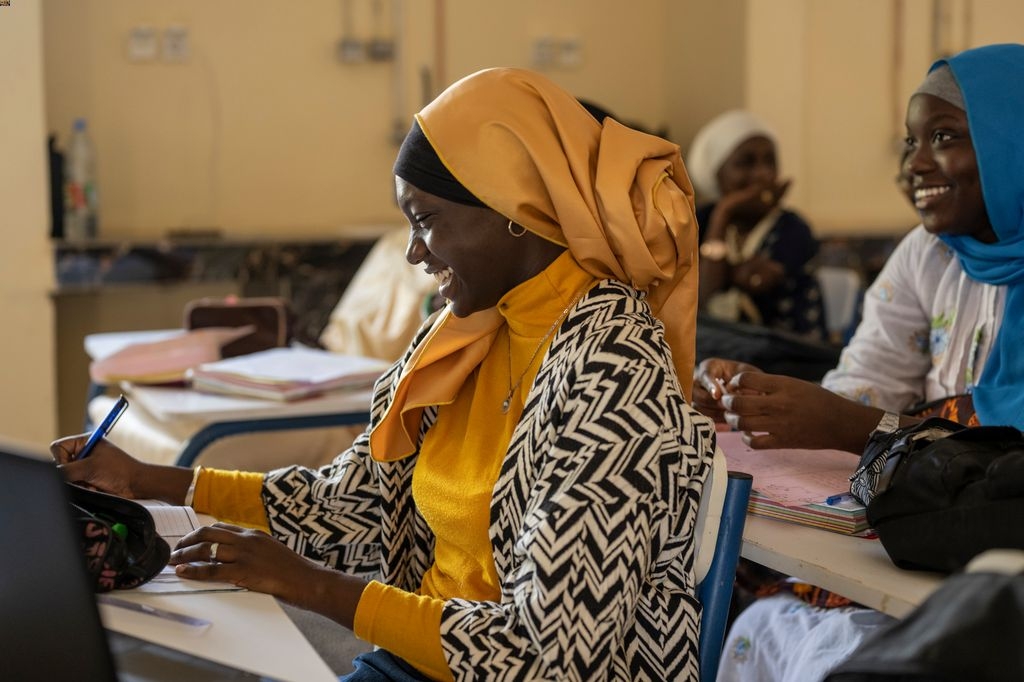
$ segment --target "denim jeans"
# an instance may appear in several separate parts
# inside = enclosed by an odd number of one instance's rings
[[[339,682],[429,682],[430,679],[401,659],[387,651],[382,649],[378,649],[371,652],[361,654],[353,660],[355,671],[339,678]]]

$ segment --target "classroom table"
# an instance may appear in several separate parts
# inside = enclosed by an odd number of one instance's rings
[[[169,595],[145,594],[128,590],[115,592],[117,598],[149,605],[157,608],[211,621],[211,625],[203,630],[154,616],[100,603],[100,615],[106,628],[224,664],[287,682],[337,682],[336,676],[290,619],[275,599],[269,595],[246,591],[234,592],[203,592]]]
[[[896,617],[902,617],[912,610],[938,588],[944,576],[934,572],[905,570],[896,567],[889,558],[879,540],[846,535],[755,515],[748,513],[744,530],[741,556],[768,567],[837,593],[866,606]]]
[[[237,396],[205,394],[180,386],[152,386],[121,382],[120,387],[134,407],[126,412],[109,439],[147,462],[191,466],[201,463],[212,465],[201,458],[215,442],[232,437],[253,434],[290,434],[288,450],[293,456],[286,461],[277,461],[269,454],[260,462],[247,456],[240,458],[233,452],[251,449],[243,443],[236,448],[222,448],[211,463],[222,467],[264,470],[290,463],[319,466],[350,443],[355,432],[348,428],[368,422],[372,391],[368,388],[333,391],[323,395],[287,402]],[[165,340],[186,333],[180,329],[88,334],[84,342],[86,352],[92,360],[102,359],[132,344]],[[107,411],[113,399],[105,394],[108,387],[93,383],[89,389],[85,430],[91,430]]]
[[[168,424],[185,422],[196,425],[196,429],[184,444],[176,462],[180,466],[192,466],[198,456],[215,441],[229,436],[247,433],[349,426],[368,422],[372,392],[370,388],[335,391],[319,396],[292,402],[280,402],[253,398],[202,393],[185,387],[162,387],[126,384],[121,387],[129,397],[160,422]]]

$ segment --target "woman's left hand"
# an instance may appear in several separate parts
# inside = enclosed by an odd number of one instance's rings
[[[356,607],[367,584],[364,580],[318,564],[299,555],[266,533],[223,523],[217,523],[189,533],[178,544],[171,555],[169,563],[176,566],[176,574],[187,579],[228,582],[253,591],[267,593],[291,604],[319,613],[352,630]]]
[[[217,523],[211,526],[200,528],[183,537],[170,556],[169,564],[174,565],[176,574],[183,578],[204,581],[228,582],[252,591],[267,593],[291,603],[303,602],[302,589],[310,584],[324,568],[297,554],[266,533],[223,523]]]

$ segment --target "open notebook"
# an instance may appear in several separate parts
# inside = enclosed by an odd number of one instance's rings
[[[861,535],[870,532],[865,506],[848,496],[849,476],[857,466],[857,457],[849,453],[832,450],[798,450],[794,449],[754,450],[742,442],[742,433],[721,431],[717,435],[717,442],[726,455],[730,469],[747,472],[753,476],[753,489],[748,506],[749,513],[792,522],[841,533]]]
[[[91,590],[63,481],[52,461],[29,455],[26,450],[0,442],[0,555],[0,678],[7,682],[50,680],[73,680],[137,682],[164,680],[264,680],[268,678],[107,630],[102,625],[95,596]]]

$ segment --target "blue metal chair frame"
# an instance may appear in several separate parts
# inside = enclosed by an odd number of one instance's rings
[[[702,682],[713,682],[716,677],[725,637],[735,576],[740,554],[747,509],[752,486],[752,477],[747,473],[729,471],[713,559],[707,574],[698,587],[698,596],[702,605],[701,627],[699,644],[700,678]]]
[[[236,420],[212,423],[201,429],[186,442],[176,461],[177,465],[191,467],[204,449],[220,439],[236,435],[248,433],[334,427],[368,423],[370,415],[368,409],[364,411],[345,412],[314,415],[279,417],[249,420]],[[105,393],[106,386],[92,382],[88,387],[86,405],[95,398]],[[90,432],[94,427],[86,409],[83,426],[85,432]]]
[[[252,420],[225,421],[207,425],[189,439],[178,456],[177,465],[191,467],[203,450],[217,440],[234,435],[261,432],[333,427],[369,423],[369,411],[358,411],[315,415],[280,417]]]

